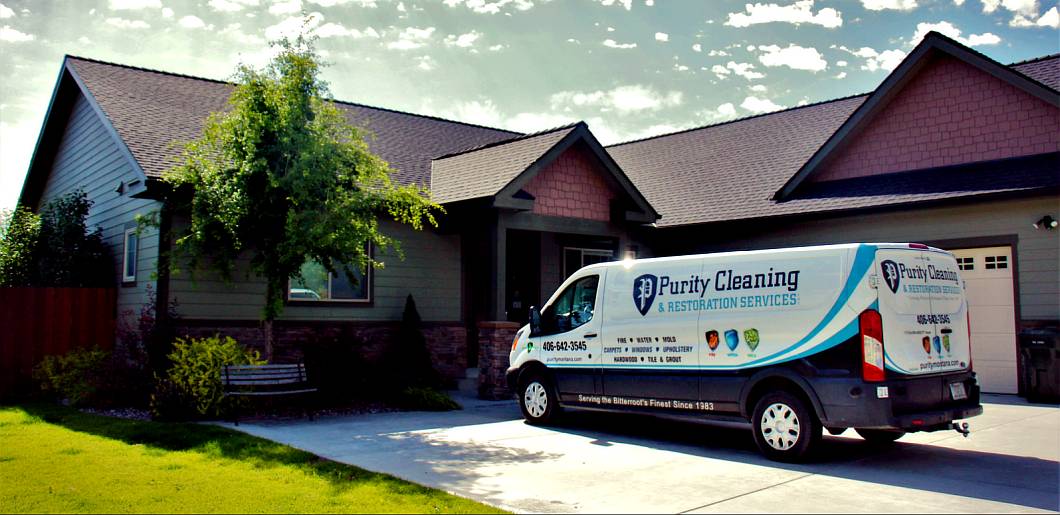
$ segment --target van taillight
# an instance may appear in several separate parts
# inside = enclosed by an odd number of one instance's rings
[[[881,314],[877,311],[870,309],[863,311],[859,317],[859,328],[862,345],[862,353],[863,357],[862,368],[863,380],[867,382],[880,382],[885,379],[884,362],[884,351]]]

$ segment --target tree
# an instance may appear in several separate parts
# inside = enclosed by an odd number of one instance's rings
[[[175,240],[177,253],[186,257],[191,270],[206,264],[229,280],[240,255],[249,257],[250,272],[267,282],[262,316],[266,339],[266,358],[272,357],[272,322],[282,311],[290,277],[299,277],[301,265],[312,259],[332,273],[346,273],[352,282],[357,280],[352,271],[382,266],[365,251],[367,242],[379,249],[392,247],[401,255],[400,243],[380,232],[378,218],[381,214],[419,230],[425,222],[436,225],[433,213],[441,210],[422,185],[394,185],[388,164],[369,151],[365,133],[349,124],[330,98],[327,85],[320,77],[322,65],[311,40],[301,36],[272,43],[280,52],[263,70],[241,65],[236,72],[236,86],[230,98],[228,110],[210,116],[199,139],[185,143],[182,162],[167,173],[164,179],[174,187],[172,199],[190,218]]]
[[[112,287],[112,264],[100,228],[89,231],[86,220],[92,203],[81,189],[49,201],[37,215],[23,205],[0,217],[0,286],[83,287]]]

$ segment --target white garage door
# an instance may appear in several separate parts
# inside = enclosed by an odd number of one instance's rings
[[[960,273],[965,282],[966,292],[969,306],[972,353],[974,368],[983,391],[995,393],[1017,393],[1017,353],[1015,329],[1015,310],[1011,247],[996,247],[954,250],[960,269]]]

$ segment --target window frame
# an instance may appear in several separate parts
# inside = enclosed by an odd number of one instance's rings
[[[586,255],[606,256],[608,259],[605,261],[616,261],[615,252],[610,249],[575,247],[568,247],[566,246],[562,248],[562,257],[564,278],[569,277],[586,265],[584,263],[584,259]],[[582,265],[573,270],[567,270],[566,253],[569,251],[579,251],[580,255],[579,261]]]
[[[555,302],[548,304],[541,310],[542,322],[540,327],[541,331],[532,335],[536,337],[541,336],[552,336],[567,333],[575,330],[591,323],[598,317],[596,313],[600,295],[601,281],[601,274],[589,274],[578,278],[569,283],[554,300]],[[562,297],[570,293],[573,298],[580,284],[589,280],[596,280],[595,293],[593,299],[593,310],[589,318],[577,325],[573,325],[567,329],[561,330],[557,327],[552,327],[549,322],[545,322],[545,318],[550,310],[554,310],[555,304],[561,301]],[[574,309],[573,304],[574,300],[572,297],[572,305],[570,309]]]
[[[123,255],[121,276],[123,284],[128,284],[135,283],[138,270],[139,248],[140,237],[136,227],[125,229],[123,236],[122,257]],[[135,244],[133,248],[133,258],[131,263],[132,267],[132,275],[128,275],[130,262],[129,257],[129,245],[130,235],[134,238]]]
[[[373,305],[374,297],[373,293],[374,279],[374,267],[368,266],[365,271],[364,277],[366,298],[360,299],[338,299],[332,298],[322,299],[290,298],[291,284],[291,278],[288,279],[287,292],[285,296],[285,302],[289,305],[310,306],[329,305],[333,304],[351,306],[369,306]],[[327,286],[329,297],[331,296],[332,288],[332,283],[336,274],[329,272],[328,277]],[[369,258],[373,258],[373,246],[367,243],[367,254]],[[336,273],[343,273],[340,268]]]

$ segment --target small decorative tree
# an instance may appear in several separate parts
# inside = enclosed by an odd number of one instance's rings
[[[436,388],[441,385],[440,377],[434,368],[433,363],[422,328],[422,322],[411,293],[406,301],[401,324],[397,333],[395,341],[391,343],[388,362],[389,371],[399,387],[421,387]]]
[[[301,36],[293,41],[286,39],[271,44],[279,46],[280,52],[262,71],[240,65],[228,110],[210,116],[200,139],[186,143],[183,162],[165,176],[176,192],[170,200],[191,217],[175,240],[177,253],[186,255],[191,269],[207,263],[229,279],[240,256],[249,256],[250,272],[266,281],[263,313],[267,359],[272,359],[272,322],[282,311],[290,277],[300,277],[300,268],[309,260],[318,262],[331,273],[343,272],[355,283],[354,271],[382,265],[365,252],[367,243],[379,249],[393,247],[401,255],[400,243],[380,232],[377,218],[381,214],[419,230],[425,221],[435,226],[434,211],[442,209],[430,200],[428,189],[420,185],[394,185],[388,164],[368,150],[365,134],[350,124],[330,100],[326,83],[320,78],[321,64],[311,40]]]

